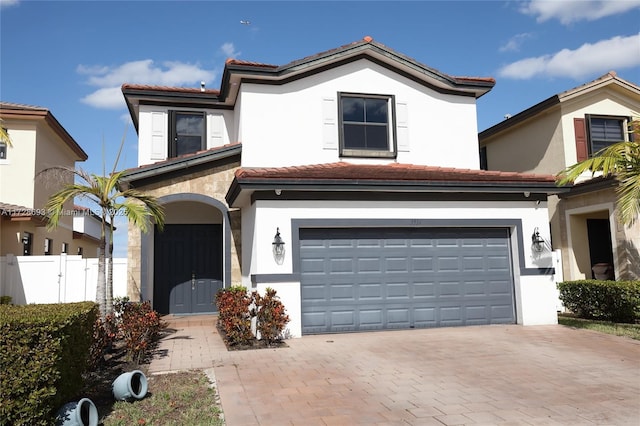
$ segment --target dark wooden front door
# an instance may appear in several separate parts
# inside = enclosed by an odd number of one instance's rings
[[[166,225],[163,232],[155,231],[154,244],[154,309],[162,314],[168,314],[208,313],[217,311],[214,301],[216,291],[222,287],[222,226],[209,224]]]

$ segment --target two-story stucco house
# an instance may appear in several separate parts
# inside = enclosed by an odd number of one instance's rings
[[[548,240],[547,194],[563,191],[554,184],[553,176],[479,170],[476,101],[496,84],[492,78],[455,77],[430,68],[369,38],[279,66],[230,59],[226,63],[219,90],[177,88],[124,84],[122,90],[139,136],[139,167],[127,171],[128,184],[158,197],[166,208],[166,231],[142,234],[134,228],[129,229],[130,296],[150,300],[160,313],[212,312],[214,293],[220,286],[241,285],[262,291],[268,286],[276,289],[292,318],[288,331],[294,336],[315,333],[482,324],[547,324],[556,322],[556,297],[550,251],[533,249],[531,236],[537,231]]]
[[[572,165],[587,158],[607,145],[634,137],[628,131],[629,121],[640,116],[640,86],[617,76],[613,71],[595,80],[553,96],[479,133],[481,155],[486,169],[532,173],[555,174]],[[598,278],[621,279],[638,279],[640,275],[640,220],[633,227],[626,227],[620,222],[616,204],[615,179],[588,176],[579,181],[570,191],[549,198],[549,216],[553,247],[562,252],[564,280]],[[595,265],[598,276],[594,272]]]
[[[30,255],[58,255],[62,253],[95,257],[99,246],[99,229],[95,219],[83,209],[78,208],[70,202],[55,231],[46,230],[46,203],[52,193],[61,186],[48,185],[48,179],[38,178],[38,173],[47,168],[57,166],[74,168],[77,162],[87,160],[87,154],[47,108],[4,102],[0,102],[0,113],[1,125],[6,130],[11,142],[0,141],[0,256],[11,255],[17,256]],[[73,183],[73,176],[58,176],[60,183]]]

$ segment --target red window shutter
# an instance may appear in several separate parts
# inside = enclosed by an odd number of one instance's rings
[[[574,124],[575,140],[577,157],[577,161],[580,162],[589,158],[586,132],[585,119],[581,118],[574,118]]]

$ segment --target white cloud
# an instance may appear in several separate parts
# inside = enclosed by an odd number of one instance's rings
[[[555,19],[559,20],[563,25],[566,25],[583,20],[592,21],[613,15],[627,12],[640,7],[640,0],[590,0],[586,1],[566,0],[558,0],[554,1],[544,0],[532,0],[532,1],[524,3],[520,9],[522,13],[536,17],[537,22],[544,22],[548,20]]]
[[[514,36],[505,44],[499,48],[499,52],[519,51],[522,44],[528,39],[532,37],[532,33],[522,33]]]
[[[236,58],[242,53],[240,52],[236,52],[235,47],[233,43],[227,42],[222,45],[220,49],[227,58]]]
[[[640,34],[626,37],[618,36],[591,44],[587,43],[574,50],[565,49],[553,54],[523,59],[500,68],[498,74],[503,77],[515,79],[528,79],[539,76],[556,77],[569,77],[577,80],[596,73],[604,73],[608,71],[640,66]]]
[[[159,65],[150,59],[142,60],[129,62],[113,67],[97,65],[79,65],[75,71],[79,74],[87,76],[86,83],[99,89],[81,99],[81,101],[96,108],[117,109],[125,106],[120,86],[125,83],[171,86],[178,86],[187,85],[199,88],[201,81],[213,81],[216,72],[204,69],[198,64],[193,64],[174,61],[168,61]]]
[[[0,0],[0,8],[4,8],[14,6],[19,4],[20,0]]]

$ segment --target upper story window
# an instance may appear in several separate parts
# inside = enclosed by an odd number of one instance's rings
[[[205,114],[200,112],[192,112],[170,111],[170,120],[169,157],[175,157],[200,151],[205,149],[205,133],[206,129],[205,122]]]
[[[393,108],[394,101],[393,96],[368,95],[340,93],[339,98],[340,144],[340,155],[356,157],[396,157],[396,151],[395,130]]]
[[[592,155],[614,143],[628,140],[625,136],[625,131],[628,121],[626,117],[597,116],[593,115],[587,115],[587,123],[589,147],[589,153]]]

